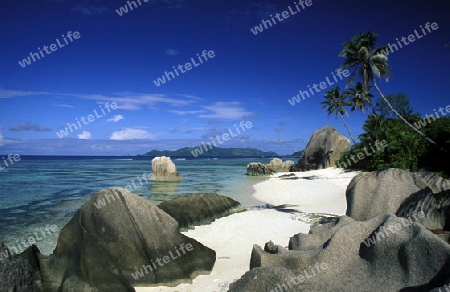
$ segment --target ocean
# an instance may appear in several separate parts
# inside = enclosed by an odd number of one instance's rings
[[[0,171],[0,241],[11,247],[16,247],[19,252],[35,241],[42,254],[50,254],[56,246],[59,231],[64,227],[79,208],[94,194],[103,188],[132,186],[134,193],[156,204],[191,193],[217,193],[237,200],[247,208],[260,204],[252,198],[253,184],[265,179],[260,177],[249,177],[245,175],[247,163],[254,162],[269,163],[271,158],[188,158],[172,159],[183,179],[180,183],[139,183],[138,177],[151,172],[151,157],[113,157],[37,156],[21,156],[21,160]],[[49,226],[57,226],[57,231],[50,231]]]

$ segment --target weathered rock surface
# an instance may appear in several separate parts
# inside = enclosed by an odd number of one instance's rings
[[[134,291],[133,286],[158,284],[171,286],[184,282],[188,282],[199,274],[209,273],[212,269],[216,260],[215,252],[196,241],[181,234],[178,230],[178,224],[176,220],[160,209],[146,200],[121,188],[103,189],[95,195],[77,211],[75,215],[61,231],[56,248],[51,256],[39,256],[41,271],[43,290],[48,291]],[[192,251],[182,252],[181,247],[189,244],[193,247]],[[95,203],[103,199],[107,199],[108,203],[104,206]],[[140,270],[140,274],[135,273]]]
[[[417,218],[416,221],[425,226],[429,230],[442,233],[445,230],[450,230],[450,189],[435,194],[428,186],[426,188],[415,193],[408,197],[400,206],[396,213],[397,216],[408,218],[414,218],[420,212],[424,213],[424,218]]]
[[[351,218],[344,216],[339,219],[336,225],[329,223],[325,226],[312,227],[309,235],[295,236],[290,240],[290,250],[278,245],[276,250],[272,245],[266,252],[255,244],[251,258],[251,270],[236,282],[230,285],[229,292],[246,291],[388,291],[428,291],[450,284],[450,246],[419,224],[391,214],[383,214],[366,221],[356,221]]]
[[[275,158],[271,160],[269,164],[263,164],[256,162],[249,163],[247,166],[247,175],[252,176],[264,176],[273,174],[277,172],[289,172],[292,167],[294,166],[295,162],[290,160],[284,161],[283,163],[282,159],[278,158]]]
[[[289,172],[291,167],[295,164],[295,162],[290,160],[284,161],[283,163],[282,159],[278,158],[275,158],[271,160],[269,164],[266,165],[268,168],[274,172]]]
[[[449,226],[450,218],[450,181],[443,178],[433,173],[425,172],[411,172],[404,170],[393,168],[379,171],[369,172],[362,173],[354,177],[348,186],[346,191],[347,205],[346,215],[358,220],[367,220],[382,213],[392,213],[404,217],[409,217],[415,212],[423,211],[426,217],[417,221],[430,230],[450,230]]]
[[[290,171],[304,171],[328,168],[329,167],[335,167],[335,161],[339,159],[342,155],[350,149],[350,140],[340,134],[337,130],[330,126],[326,126],[321,129],[314,132],[310,140],[297,165],[292,167]]]
[[[38,266],[37,256],[39,252],[38,248],[34,245],[33,245],[19,255],[12,253],[2,242],[0,245],[0,291],[11,291],[32,292],[41,291],[37,283],[35,282],[40,282],[39,265]]]
[[[253,176],[263,176],[272,175],[274,172],[271,170],[265,165],[258,162],[252,162],[247,165],[247,171],[246,175]]]
[[[183,231],[193,227],[194,226],[208,224],[221,217],[227,216],[235,213],[245,211],[245,209],[239,202],[227,197],[212,193],[208,193],[204,194],[191,194],[181,197],[160,204],[157,206],[178,221],[180,230]]]
[[[151,181],[166,182],[170,182],[181,181],[182,177],[178,173],[175,165],[169,157],[161,156],[163,157],[155,157],[152,161],[152,170]]]

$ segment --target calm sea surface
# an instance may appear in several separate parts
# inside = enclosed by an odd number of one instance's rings
[[[67,223],[81,205],[87,201],[90,197],[101,189],[115,186],[124,187],[131,184],[134,179],[136,187],[133,192],[156,204],[190,193],[211,192],[230,197],[240,202],[247,207],[259,204],[251,198],[252,190],[252,185],[262,180],[262,178],[246,177],[246,164],[254,161],[268,163],[271,158],[195,159],[173,159],[183,179],[181,183],[154,183],[148,182],[141,186],[136,177],[151,173],[151,157],[88,157],[24,156],[21,160],[0,172],[0,240],[10,246],[19,247],[19,242],[30,237],[36,237],[33,232],[37,232],[39,236],[36,244],[43,253],[50,254],[54,249],[59,232],[52,233],[44,237],[38,232],[47,225],[57,225],[58,231]]]

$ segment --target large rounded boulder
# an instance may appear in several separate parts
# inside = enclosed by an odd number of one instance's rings
[[[230,198],[213,193],[207,193],[203,194],[190,194],[159,204],[158,207],[177,220],[179,224],[180,231],[184,231],[198,225],[202,225],[211,223],[216,219],[236,213],[245,211],[245,208],[238,202]]]
[[[414,291],[429,291],[450,284],[450,246],[419,224],[391,214],[383,214],[366,221],[356,221],[348,217],[340,217],[335,224],[331,223],[319,228],[312,227],[310,233],[291,238],[290,249],[269,244],[263,249],[256,244],[253,249],[250,266],[251,270],[236,282],[230,285],[229,292],[260,291]]]
[[[268,166],[258,162],[252,162],[247,165],[247,170],[246,175],[251,176],[266,176],[274,174],[274,171],[269,168]]]
[[[434,173],[426,172],[411,172],[399,169],[392,168],[383,170],[371,172],[364,172],[354,177],[348,186],[346,191],[347,207],[346,215],[358,220],[363,221],[384,213],[389,213],[396,214],[403,217],[410,217],[415,213],[422,212],[426,215],[418,221],[428,229],[433,231],[444,230],[450,230],[450,181],[443,178]]]
[[[213,268],[216,258],[215,251],[180,233],[177,221],[156,206],[144,199],[121,188],[102,189],[79,209],[70,221],[61,231],[54,253],[48,257],[40,256],[40,263],[43,287],[44,291],[134,291],[133,286],[146,286],[167,285],[172,286],[191,281],[196,275],[209,273]]]
[[[290,170],[295,171],[304,171],[322,169],[336,166],[335,161],[339,160],[343,154],[349,150],[350,146],[350,140],[340,134],[337,130],[330,126],[326,126],[321,129],[314,132],[297,165],[293,166]]]

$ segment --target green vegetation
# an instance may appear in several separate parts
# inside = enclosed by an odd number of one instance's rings
[[[355,78],[359,77],[362,80],[364,92],[368,95],[370,88],[370,83],[375,87],[382,99],[393,113],[401,120],[413,130],[438,148],[440,146],[415,127],[396,110],[386,98],[378,86],[376,78],[384,78],[387,82],[392,75],[389,68],[388,58],[383,52],[389,49],[387,45],[377,48],[375,48],[378,36],[369,30],[354,37],[349,41],[343,43],[343,49],[338,55],[345,58],[344,63],[338,70],[351,70],[352,72],[347,82],[347,86],[352,85]]]
[[[381,100],[377,105],[372,113],[365,122],[363,126],[364,133],[359,136],[361,142],[354,145],[349,152],[342,156],[338,163],[344,163],[352,156],[365,149],[371,149],[376,141],[387,141],[387,147],[375,152],[371,155],[348,166],[348,168],[370,171],[392,167],[416,171],[425,170],[437,172],[446,177],[450,177],[450,157],[448,153],[443,151],[439,148],[429,144],[426,139],[411,130],[403,121],[388,114],[385,106]],[[450,117],[441,117],[437,119],[433,116],[422,119],[419,114],[413,112],[408,99],[404,94],[398,94],[385,96],[397,106],[398,111],[402,113],[405,118],[410,123],[421,129],[427,136],[446,148],[450,149]]]
[[[353,37],[350,41],[343,43],[343,50],[338,55],[345,58],[344,64],[338,69],[342,70],[347,69],[352,72],[347,83],[347,90],[341,94],[339,87],[331,89],[325,93],[325,100],[322,104],[327,110],[329,115],[335,113],[340,116],[352,140],[354,140],[345,122],[343,115],[347,113],[345,107],[350,107],[351,111],[360,110],[363,114],[366,108],[370,113],[363,126],[364,133],[359,136],[361,142],[353,144],[351,149],[337,162],[349,168],[370,171],[393,167],[414,171],[425,170],[437,172],[446,177],[450,177],[450,158],[448,150],[450,150],[450,118],[432,115],[422,119],[420,114],[415,112],[411,107],[407,96],[402,93],[384,96],[375,79],[383,77],[387,80],[391,77],[387,57],[382,52],[387,46],[375,48],[377,35],[369,31]],[[372,84],[375,87],[381,98],[373,105],[373,96],[370,92]],[[359,152],[371,154],[362,159],[355,159],[348,163],[350,158],[356,156]],[[383,141],[387,141],[387,146],[372,152],[375,144]],[[355,78],[362,80],[352,87]]]
[[[215,157],[278,157],[278,154],[272,151],[266,152],[258,149],[250,148],[221,148],[212,146],[211,150],[208,145],[208,151],[202,156]],[[192,152],[197,148],[204,147],[201,145],[197,147],[186,147],[176,150],[152,150],[142,155],[151,156],[157,157],[158,156],[183,157],[193,156]]]
[[[337,118],[338,114],[339,115],[354,145],[355,141],[353,137],[343,116],[346,112],[344,106],[350,105],[349,101],[345,100],[345,95],[340,93],[340,87],[336,87],[329,90],[325,94],[325,101],[321,102],[323,106],[322,109],[326,108],[329,116],[335,113]]]

